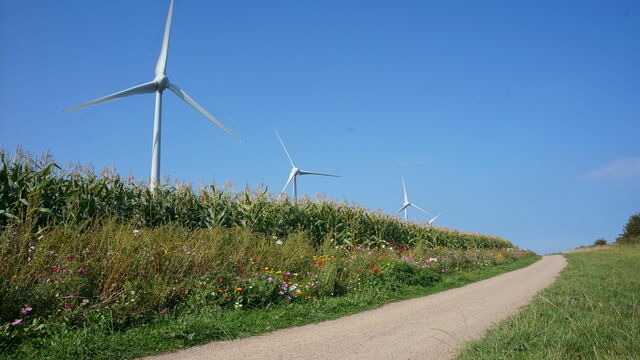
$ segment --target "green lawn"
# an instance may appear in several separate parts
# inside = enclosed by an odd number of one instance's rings
[[[540,256],[531,256],[513,262],[479,269],[462,271],[445,276],[442,281],[426,287],[416,286],[404,286],[393,290],[382,288],[372,288],[359,292],[333,298],[322,298],[310,303],[279,304],[263,309],[204,311],[200,313],[176,314],[158,322],[121,331],[116,331],[105,326],[84,327],[80,329],[65,331],[40,341],[31,341],[24,343],[10,353],[0,354],[1,358],[22,359],[129,359],[160,352],[192,346],[215,340],[222,340],[245,337],[273,331],[282,328],[296,326],[332,319],[381,306],[386,303],[430,294],[461,286],[526,266],[538,260]]]
[[[489,330],[484,339],[467,344],[457,359],[640,359],[640,247],[625,247],[609,246],[605,250],[566,254],[569,264],[555,283],[537,295],[531,305],[523,311],[511,317]]]

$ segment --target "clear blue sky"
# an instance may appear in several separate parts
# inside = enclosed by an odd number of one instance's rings
[[[393,213],[402,205],[401,175],[405,176],[411,200],[428,211],[445,213],[437,222],[441,226],[502,236],[525,248],[545,253],[593,243],[599,236],[613,241],[631,214],[640,212],[640,3],[636,1],[241,1],[176,0],[167,75],[243,140],[240,145],[168,91],[164,94],[162,174],[193,183],[230,181],[238,187],[263,183],[276,192],[284,185],[290,166],[272,131],[277,128],[300,168],[342,175],[338,179],[308,176],[300,178],[299,192],[312,195],[316,193]],[[152,79],[169,1],[0,0],[0,146],[12,153],[18,144],[35,154],[49,149],[60,164],[78,161],[101,169],[105,164],[141,179],[149,176],[154,95],[139,95],[64,114],[62,110]],[[429,219],[412,210],[409,217],[417,221]]]

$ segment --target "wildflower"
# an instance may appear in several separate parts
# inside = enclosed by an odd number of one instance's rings
[[[279,296],[280,295],[284,295],[285,293],[281,290],[282,291],[278,291]]]
[[[135,276],[138,277],[143,277],[146,276],[142,273],[136,273]]]
[[[313,274],[313,272],[307,272],[308,277],[309,276],[312,276]]]
[[[168,312],[168,310],[169,309],[165,308],[163,309],[158,313],[160,314],[164,314]]]
[[[234,289],[237,291],[241,291],[244,289],[242,287],[238,287]]]
[[[36,327],[34,327],[30,330],[34,331],[38,331],[41,330],[44,326],[44,324],[41,324]]]
[[[54,267],[50,268],[50,271],[53,272],[57,272],[61,270],[61,268],[59,267]]]
[[[270,277],[266,279],[268,282],[272,282],[274,279],[271,277]]]
[[[31,307],[27,306],[28,307],[25,307],[21,309],[21,313],[24,315],[28,314],[29,312],[33,310]]]
[[[23,320],[21,319],[15,319],[12,323],[11,321],[11,325],[16,326],[20,324]]]
[[[277,240],[275,243],[275,244],[280,245],[284,244],[283,243],[282,240]]]
[[[288,284],[286,283],[282,283],[279,285],[283,288],[287,288],[288,286]]]
[[[269,270],[269,267],[264,267],[264,270]]]
[[[133,233],[135,236],[139,235],[140,231],[141,230],[135,229],[134,228]]]
[[[64,306],[63,309],[66,310],[72,309],[75,305],[73,304],[68,304]]]
[[[74,255],[69,255],[65,257],[70,260],[71,260],[77,257]]]
[[[285,274],[284,276],[283,274],[283,279],[286,280],[290,277],[289,276]]]
[[[87,270],[83,268],[79,268],[81,269],[78,269],[77,273],[80,275],[85,275],[87,272]]]
[[[302,291],[300,290],[298,290],[294,293],[297,295],[301,295],[302,293]]]
[[[16,275],[12,275],[11,278],[13,280],[17,279],[19,277]]]
[[[219,279],[218,281],[219,283],[223,283],[225,281],[223,279]]]
[[[216,290],[220,293],[222,293],[226,291],[223,289],[220,289]]]

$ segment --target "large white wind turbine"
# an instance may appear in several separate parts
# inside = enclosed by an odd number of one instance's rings
[[[287,187],[292,180],[293,182],[293,194],[294,202],[298,203],[297,202],[297,176],[302,175],[316,175],[334,177],[338,177],[340,176],[328,174],[315,172],[305,171],[298,168],[293,161],[285,145],[277,131],[274,130],[276,135],[284,150],[292,166],[288,179],[280,193],[284,193]]]
[[[219,127],[229,135],[238,141],[240,140],[212,115],[189,96],[186,92],[176,85],[170,82],[166,74],[169,41],[173,6],[174,1],[171,0],[165,25],[161,51],[155,69],[155,77],[152,81],[137,85],[128,89],[114,93],[66,110],[64,111],[72,111],[86,107],[133,95],[151,93],[156,92],[153,138],[152,143],[152,154],[150,188],[152,189],[160,183],[160,159],[161,137],[162,93],[165,89],[169,89],[179,97]]]
[[[434,215],[410,202],[408,199],[404,178],[402,176],[402,181],[404,196],[403,204],[401,208],[397,211],[396,215],[403,211],[404,209],[404,219],[407,220],[408,218],[408,209],[409,207],[413,207],[418,210],[429,215]],[[436,219],[434,217],[434,219],[432,221]]]

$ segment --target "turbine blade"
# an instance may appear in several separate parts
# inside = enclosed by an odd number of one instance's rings
[[[332,177],[340,177],[340,176],[328,174],[315,172],[312,172],[301,170],[299,172],[300,175],[316,175]]]
[[[285,145],[279,134],[275,129],[274,131],[285,152],[292,166],[293,167],[295,168],[296,167]]]
[[[287,187],[292,180],[296,175],[295,172],[291,172],[289,177],[286,183],[280,193],[284,193]]]
[[[68,112],[94,105],[129,96],[133,95],[156,92],[158,86],[153,82],[149,82],[143,84],[137,85],[128,89],[117,92],[94,100],[88,102],[81,105],[64,110],[66,112]]]
[[[401,207],[396,213],[397,216],[401,211],[402,211],[406,209],[409,205],[405,205]]]
[[[410,207],[411,206],[417,209],[422,212],[432,216],[432,215],[434,215],[429,212],[423,209],[412,203],[410,203]]]
[[[404,202],[408,202],[408,197],[405,184],[403,176],[402,177],[402,181],[404,197]]]
[[[174,84],[169,84],[167,87],[179,97],[194,108],[203,115],[219,127],[230,136],[240,143],[240,140],[229,130],[212,115],[196,102],[183,90]]]
[[[168,49],[170,34],[173,6],[174,2],[171,0],[165,25],[164,33],[163,38],[161,50],[156,66],[155,75],[166,75],[166,69],[168,53]]]
[[[429,219],[428,223],[430,226],[441,214],[442,216],[442,212],[439,213],[434,217],[430,220]]]

